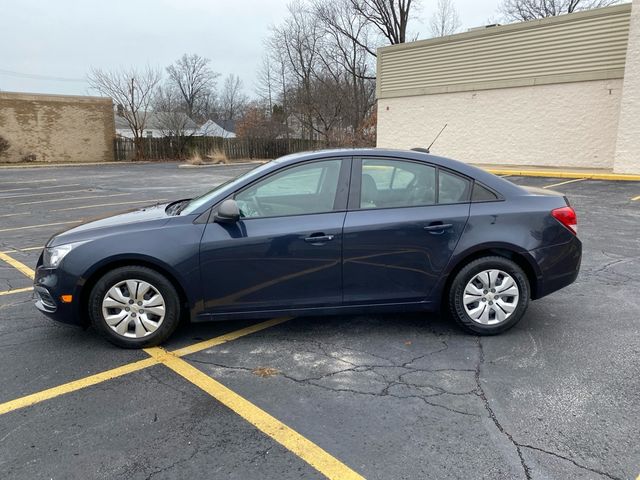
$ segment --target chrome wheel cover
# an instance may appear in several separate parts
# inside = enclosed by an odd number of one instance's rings
[[[516,282],[508,273],[495,269],[482,271],[474,276],[466,285],[463,296],[463,305],[467,314],[474,322],[484,325],[497,325],[507,320],[517,308],[519,299],[519,290]]]
[[[135,279],[128,279],[117,283],[108,290],[102,301],[102,312],[104,320],[111,329],[120,336],[127,338],[142,338],[151,334],[159,328],[165,318],[165,301],[158,289],[146,281]]]

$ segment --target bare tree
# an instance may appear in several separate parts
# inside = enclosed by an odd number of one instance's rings
[[[184,156],[188,139],[196,133],[196,126],[192,119],[186,114],[184,107],[184,102],[180,92],[170,85],[168,86],[162,86],[158,88],[153,102],[153,106],[155,121],[163,136],[168,138],[175,155],[178,157]]]
[[[229,74],[225,79],[223,89],[220,98],[220,116],[225,122],[234,121],[238,119],[247,103],[247,96],[242,92],[243,86],[242,80],[237,75]]]
[[[407,28],[410,17],[412,3],[414,6],[419,2],[416,0],[349,0],[355,12],[367,21],[371,23],[390,44],[406,43],[407,39]]]
[[[507,21],[526,21],[565,14],[585,10],[609,6],[615,4],[620,3],[620,0],[504,0],[499,8],[500,12]]]
[[[203,108],[203,104],[206,103],[207,98],[215,87],[215,83],[219,74],[214,72],[209,66],[210,60],[195,54],[189,55],[185,54],[173,64],[166,68],[169,79],[169,84],[178,90],[182,96],[185,106],[185,112],[191,118],[198,116]]]
[[[88,76],[88,83],[91,88],[106,96],[111,97],[116,105],[120,106],[122,114],[130,128],[134,137],[135,151],[135,158],[139,160],[144,158],[143,134],[149,110],[155,94],[156,89],[161,79],[160,70],[150,67],[140,70],[133,68],[114,71],[108,71],[92,67]]]
[[[438,0],[436,10],[430,20],[430,25],[431,35],[434,37],[441,37],[453,34],[457,32],[461,25],[460,19],[458,13],[452,0]]]

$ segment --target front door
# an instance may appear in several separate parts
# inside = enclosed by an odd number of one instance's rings
[[[205,230],[200,249],[201,272],[206,312],[216,313],[257,311],[340,305],[342,298],[342,227],[345,216],[351,159],[326,159],[287,167],[255,182],[233,195],[241,210],[241,220],[233,224],[209,223]]]
[[[385,158],[364,158],[354,160],[354,169],[349,207],[343,230],[344,267],[343,274],[345,304],[402,303],[425,301],[440,277],[455,248],[469,216],[469,197],[472,183],[468,179],[425,163]]]

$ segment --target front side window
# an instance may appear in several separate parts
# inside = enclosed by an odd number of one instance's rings
[[[436,203],[436,181],[435,168],[429,165],[413,162],[390,159],[363,159],[360,198],[360,209],[401,207],[431,205]]]
[[[235,199],[240,209],[241,217],[248,218],[297,215],[328,212],[333,210],[340,174],[341,160],[326,160],[301,165],[285,169],[253,184],[248,188],[236,194]]]

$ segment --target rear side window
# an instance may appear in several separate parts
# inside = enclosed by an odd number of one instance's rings
[[[431,205],[436,203],[436,169],[432,166],[420,163],[391,159],[374,159],[364,158],[362,162],[360,209],[405,207]]]
[[[459,203],[468,202],[470,197],[471,182],[467,179],[458,175],[449,172],[444,170],[439,170],[439,190],[438,203],[442,204]]]
[[[476,181],[473,188],[472,198],[472,202],[480,202],[493,201],[498,200],[498,196],[493,192],[481,184]]]

